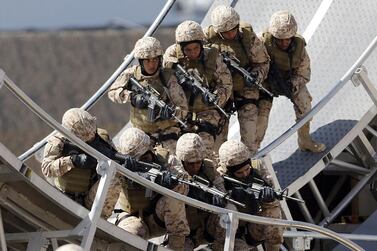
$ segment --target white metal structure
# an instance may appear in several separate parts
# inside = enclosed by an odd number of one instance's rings
[[[280,99],[274,103],[274,109],[271,115],[273,119],[271,127],[278,130],[268,131],[266,142],[273,142],[258,153],[270,170],[277,171],[276,182],[277,186],[290,188],[290,193],[300,197],[299,189],[308,183],[311,188],[325,217],[320,225],[325,225],[333,220],[348,203],[373,176],[377,169],[375,161],[375,151],[370,139],[377,136],[373,120],[376,115],[377,94],[362,65],[375,60],[371,54],[377,43],[376,33],[350,29],[355,33],[363,35],[364,40],[358,44],[357,51],[353,51],[346,55],[337,55],[332,47],[331,54],[322,48],[321,38],[333,37],[322,24],[339,24],[340,20],[334,21],[339,15],[339,10],[360,6],[352,1],[321,1],[299,2],[291,0],[283,1],[246,1],[215,1],[213,7],[221,3],[233,5],[243,18],[252,23],[257,31],[267,23],[270,15],[276,10],[285,8],[293,11],[300,22],[300,27],[308,27],[304,34],[309,38],[308,49],[312,56],[313,72],[312,82],[320,82],[319,88],[310,86],[310,91],[315,95],[317,103],[305,117],[292,126],[294,120],[292,114],[283,118],[275,114],[287,114],[285,107],[291,107],[285,100]],[[23,163],[46,143],[46,138],[17,158],[4,145],[0,145],[0,206],[0,233],[2,250],[6,250],[8,243],[27,242],[27,250],[38,250],[49,245],[57,247],[57,239],[79,241],[85,250],[89,250],[94,240],[98,242],[104,241],[109,245],[121,242],[126,242],[127,247],[142,250],[163,250],[165,249],[133,236],[103,220],[99,217],[108,186],[115,172],[119,172],[131,179],[162,194],[182,200],[191,205],[223,214],[224,223],[227,227],[227,237],[224,250],[232,250],[235,232],[235,224],[239,219],[262,224],[270,224],[302,229],[317,232],[321,234],[290,231],[284,236],[299,239],[296,248],[304,249],[305,238],[332,238],[352,250],[364,250],[348,239],[376,240],[374,236],[360,235],[352,235],[342,236],[324,228],[308,223],[292,221],[289,209],[285,202],[281,203],[288,221],[262,218],[218,208],[174,193],[142,178],[110,160],[68,132],[24,94],[4,73],[0,70],[0,88],[3,84],[32,111],[54,129],[65,135],[73,142],[100,161],[97,170],[102,176],[94,205],[90,212],[69,199],[54,188],[45,180],[31,172]],[[360,181],[331,213],[312,178],[329,166],[334,171],[349,171],[364,175]],[[318,112],[313,129],[323,128],[324,135],[330,131],[325,117],[330,113],[334,116],[334,123],[341,132],[335,134],[331,142],[326,142],[329,150],[323,155],[296,154],[295,138],[289,137]],[[81,108],[86,109],[92,107],[124,69],[129,65],[133,58],[131,53],[103,86]],[[152,34],[175,1],[167,1],[166,5],[146,35]],[[350,97],[350,92],[355,96],[358,106],[343,112],[344,103],[336,103]],[[15,217],[14,227],[19,233],[4,233],[3,221],[9,223],[8,217],[3,214]],[[366,8],[357,12],[365,14],[377,9],[377,6],[370,6],[372,1],[365,1]],[[308,222],[315,222],[314,218],[303,204],[301,208]],[[355,28],[355,16],[348,16],[348,27]],[[360,161],[361,165],[344,157],[348,151],[351,157]],[[346,84],[350,81],[365,88],[356,88]],[[24,210],[22,203],[30,203],[31,209]],[[17,221],[26,221],[26,228],[21,228]],[[336,76],[329,71],[330,67],[336,68]],[[55,226],[48,225],[49,221],[58,222]],[[336,82],[332,89],[327,85]],[[325,112],[324,119],[317,119]],[[315,74],[316,70],[327,74]],[[350,121],[338,123],[339,119]],[[230,131],[236,135],[237,128]],[[377,66],[368,64],[368,69]],[[334,44],[342,41],[333,39]],[[372,16],[366,16],[373,22]],[[339,26],[334,30],[343,30]],[[274,122],[280,126],[274,127]],[[377,72],[368,70],[373,74]]]

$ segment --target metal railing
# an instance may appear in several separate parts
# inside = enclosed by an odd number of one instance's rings
[[[93,96],[88,99],[81,107],[81,108],[85,110],[89,110],[105,93],[112,84],[125,69],[130,65],[134,58],[134,54],[133,50],[130,54],[125,57],[123,62],[110,77],[96,92]],[[152,24],[146,32],[143,37],[149,36],[153,35],[175,2],[177,0],[168,0],[161,11]],[[40,141],[35,144],[29,149],[18,157],[22,162],[26,161],[28,159],[39,150],[46,144],[48,138],[56,133],[56,131],[54,131]]]
[[[61,133],[72,142],[77,145],[83,150],[94,157],[98,160],[97,172],[101,175],[100,181],[94,202],[88,216],[72,231],[72,235],[78,235],[83,236],[81,247],[88,251],[92,243],[107,192],[115,172],[118,172],[132,180],[163,195],[174,198],[192,206],[211,211],[226,216],[225,221],[227,232],[224,250],[232,250],[233,248],[236,230],[235,226],[239,220],[251,222],[258,224],[280,226],[285,227],[302,229],[316,232],[333,239],[351,250],[363,250],[359,245],[343,237],[335,232],[309,223],[267,218],[255,216],[217,207],[193,199],[174,192],[149,181],[111,160],[82,141],[63,127],[33,101],[6,76],[4,72],[0,69],[0,78],[1,76],[0,82],[4,81],[4,85],[34,113],[50,126]]]
[[[369,56],[372,51],[374,50],[377,45],[377,35],[358,59],[334,87],[330,90],[328,94],[324,97],[314,106],[310,112],[309,112],[302,118],[296,123],[268,145],[261,150],[257,152],[253,158],[260,158],[266,155],[276,148],[292,135],[300,128],[311,119],[332,99],[343,87],[351,78],[358,68],[360,68],[364,62]]]

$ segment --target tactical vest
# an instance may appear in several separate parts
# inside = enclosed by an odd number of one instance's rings
[[[306,45],[304,38],[299,35],[295,35],[292,42],[293,50],[291,54],[278,48],[274,41],[274,37],[268,32],[265,32],[261,35],[264,37],[265,43],[266,48],[271,59],[271,63],[275,64],[279,70],[282,76],[286,79],[288,79],[290,70],[293,69],[298,68],[301,62],[302,58],[302,54],[304,49]]]
[[[133,126],[142,130],[147,133],[154,133],[172,126],[176,125],[178,123],[174,120],[161,120],[157,119],[156,121],[152,122],[148,121],[147,117],[148,113],[148,108],[142,109],[136,108],[131,105],[131,112],[130,119]],[[141,74],[141,67],[137,66],[134,73],[135,78],[142,86],[146,87],[150,86],[158,92],[157,96],[161,98],[165,103],[169,103],[167,84],[173,73],[171,69],[162,69],[158,77],[154,78],[147,78]]]
[[[234,40],[222,39],[219,34],[214,31],[213,26],[209,26],[208,31],[208,41],[211,45],[211,46],[216,48],[221,52],[228,52],[235,57],[240,60],[240,66],[246,68],[250,67],[249,53],[250,53],[253,35],[253,30],[251,25],[247,23],[240,22],[239,33],[241,37]],[[241,91],[245,86],[245,82],[243,77],[237,72],[231,70],[233,82],[233,91],[237,92]]]
[[[62,176],[55,178],[55,184],[57,188],[64,192],[71,193],[83,193],[89,191],[89,190],[93,184],[93,179],[97,174],[95,170],[90,169],[76,168],[74,167],[68,172]],[[106,130],[98,128],[97,133],[101,138],[107,142],[109,142],[109,136]],[[68,139],[62,138],[63,143]],[[69,156],[65,154],[67,153],[62,153],[62,156]]]
[[[218,55],[218,51],[214,48],[210,48],[204,47],[204,50],[208,53],[206,58],[202,54],[200,59],[196,60],[187,60],[184,55],[180,48],[180,46],[176,46],[176,54],[178,61],[186,70],[193,69],[197,70],[201,78],[204,81],[203,86],[207,88],[212,92],[215,90],[216,84],[214,77],[216,70],[216,62]],[[204,103],[202,99],[202,94],[194,95],[191,88],[183,88],[189,104],[189,112],[200,112],[216,108],[213,106],[209,106]]]
[[[151,206],[152,198],[146,198],[146,188],[130,180],[126,179],[126,180],[123,184],[121,193],[118,201],[121,209],[130,214],[137,213],[141,210],[145,210]],[[154,155],[155,162],[165,167],[167,164],[169,153],[166,149],[159,147],[155,149],[155,157]]]

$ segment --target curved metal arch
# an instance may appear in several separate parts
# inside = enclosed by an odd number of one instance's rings
[[[130,54],[125,57],[123,62],[110,77],[96,92],[93,96],[88,99],[81,107],[81,109],[88,110],[101,98],[112,84],[123,71],[130,65],[134,58],[133,50]],[[168,0],[161,11],[152,24],[146,32],[143,37],[149,36],[153,35],[176,1],[177,0]],[[28,150],[19,156],[18,158],[23,162],[30,158],[34,154],[43,147],[46,143],[48,138],[56,133],[56,131],[54,131],[48,135],[40,141],[35,144]]]

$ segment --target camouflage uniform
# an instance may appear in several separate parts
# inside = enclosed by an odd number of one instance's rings
[[[183,250],[185,241],[185,237],[189,234],[189,227],[187,222],[184,203],[175,199],[155,194],[151,196],[147,195],[150,191],[140,185],[129,180],[125,180],[119,200],[119,204],[124,212],[119,214],[116,224],[123,229],[129,232],[140,236],[146,239],[162,235],[167,232],[168,236],[168,247],[174,250]],[[138,159],[150,151],[150,137],[138,128],[128,128],[121,136],[119,140],[119,151],[124,154],[127,154]],[[153,151],[153,161],[168,168],[168,170],[176,174],[175,159],[170,157],[168,151],[160,147]],[[188,193],[187,185],[179,184],[173,190],[184,195]]]
[[[211,48],[203,47],[202,44],[204,40],[204,34],[200,25],[193,21],[186,21],[177,26],[175,35],[176,44],[170,46],[166,51],[164,55],[164,60],[163,64],[167,67],[171,67],[175,63],[180,63],[186,70],[195,72],[204,80],[202,84],[218,97],[217,103],[220,107],[224,107],[231,94],[231,90],[232,86],[230,73],[223,61],[217,50]],[[186,131],[198,133],[202,137],[204,144],[207,158],[213,158],[213,148],[215,139],[221,125],[221,116],[214,106],[209,106],[203,102],[203,95],[194,95],[193,90],[187,87],[184,91],[189,102],[189,111],[188,122],[190,126]],[[198,60],[190,60],[183,52],[182,45],[193,43],[201,43],[201,52]]]
[[[73,154],[68,154],[64,152],[64,145],[68,140],[59,133],[49,138],[44,150],[44,157],[42,163],[42,172],[47,177],[53,177],[57,188],[71,197],[81,202],[84,202],[85,207],[91,208],[94,199],[96,194],[99,182],[99,178],[95,170],[95,165],[93,168],[87,169],[76,167],[73,162]],[[111,139],[106,131],[102,129],[97,129],[96,124],[96,118],[89,114],[89,113],[78,108],[72,108],[63,115],[62,123],[64,127],[82,140],[88,143],[96,138],[96,134],[109,144],[112,145]],[[109,188],[102,212],[102,217],[107,218],[111,215],[114,207],[118,199],[121,187],[121,176],[116,174]]]
[[[209,212],[187,205],[186,210],[187,219],[190,227],[190,235],[186,245],[192,248],[209,241],[213,242],[212,250],[223,250],[225,238],[225,229],[220,226],[220,219],[219,215],[209,213]],[[197,162],[202,161],[199,172],[196,174],[212,183],[214,187],[221,191],[225,192],[224,182],[221,176],[216,172],[216,168],[214,162],[208,159],[204,159],[204,146],[203,141],[199,135],[192,133],[186,133],[180,137],[180,138],[177,142],[177,146],[176,157],[182,164],[180,171],[186,172],[184,162]],[[194,194],[195,192],[190,189],[188,196],[195,198]],[[191,179],[192,178],[189,173],[187,178]]]
[[[139,94],[131,90],[128,83],[131,77],[135,78],[140,84],[148,88],[153,88],[158,91],[158,95],[166,104],[176,106],[175,114],[181,118],[185,117],[187,110],[187,102],[186,97],[182,89],[173,73],[170,69],[158,69],[156,73],[149,75],[143,71],[143,59],[147,59],[158,58],[162,60],[163,51],[159,41],[151,36],[138,40],[135,46],[135,58],[139,59],[139,65],[127,69],[121,74],[110,88],[107,96],[114,102],[119,103],[125,103],[131,101],[132,96]],[[148,134],[153,139],[152,143],[160,143],[164,148],[168,149],[171,153],[175,153],[175,146],[181,130],[178,123],[174,118],[168,119],[162,119],[159,116],[156,121],[148,121],[148,107],[139,108],[132,105],[131,110],[131,122],[133,126],[142,130]]]
[[[240,60],[240,66],[249,70],[252,76],[256,76],[256,82],[261,83],[266,79],[269,67],[269,58],[266,49],[254,32],[250,24],[240,21],[239,15],[232,7],[221,5],[215,8],[211,14],[211,25],[207,28],[205,33],[210,46],[216,48],[221,52],[226,52]],[[259,90],[256,86],[249,87],[245,85],[245,81],[241,75],[236,72],[232,72],[233,84],[233,97],[229,105],[233,102],[237,111],[240,128],[241,141],[248,146],[253,155],[257,150],[256,139],[257,122],[258,112],[257,101],[259,97]],[[228,129],[228,121],[227,126],[225,126],[217,143],[217,149],[227,139]],[[237,28],[237,34],[234,39],[227,39],[221,34]]]
[[[283,228],[278,226],[253,224],[241,221],[238,228],[236,238],[234,250],[250,250],[250,246],[254,246],[263,241],[267,251],[278,251],[280,246],[283,241]],[[246,183],[253,182],[253,177],[260,178],[256,172],[256,170],[251,170],[247,176],[241,178],[234,175],[234,173],[248,165],[251,169],[250,162],[250,152],[246,146],[242,143],[234,140],[230,140],[222,144],[219,150],[219,154],[220,162],[218,172],[222,175],[227,175]],[[264,217],[278,218],[279,219],[282,217],[281,210],[279,203],[275,198],[272,202],[265,202],[258,200],[254,200],[255,203],[246,203],[247,207],[243,208],[237,207],[240,212],[249,213],[256,211],[256,215]],[[225,182],[227,190],[232,190],[235,185]],[[247,197],[245,201],[251,200]]]
[[[287,91],[281,92],[274,83],[281,81],[285,85],[290,82],[291,88],[288,87],[288,96],[293,104],[297,120],[301,119],[305,114],[311,110],[311,104],[312,98],[306,86],[310,79],[311,70],[310,67],[310,60],[305,47],[306,44],[304,38],[297,34],[297,24],[292,14],[287,11],[278,11],[271,17],[269,29],[261,35],[261,39],[264,43],[271,58],[271,66],[270,73],[265,84],[275,95],[287,95]],[[263,138],[267,128],[269,115],[272,105],[272,98],[264,96],[260,99],[258,104],[259,108],[257,136],[257,142],[259,146]],[[313,152],[320,152],[324,151],[326,147],[324,144],[315,142],[311,137],[309,133],[310,129],[310,121],[298,130],[298,142],[300,150],[305,150]],[[276,39],[291,39],[291,43],[286,50],[282,50],[276,43]]]

